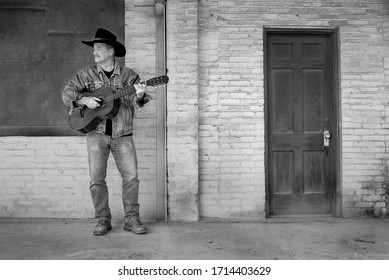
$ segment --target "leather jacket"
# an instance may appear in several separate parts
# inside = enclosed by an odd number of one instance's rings
[[[83,92],[94,92],[103,87],[110,86],[113,90],[122,89],[129,85],[132,85],[140,81],[139,75],[137,74],[131,69],[120,65],[115,61],[114,71],[110,78],[108,79],[101,66],[97,64],[86,68],[78,72],[75,76],[65,87],[62,93],[62,99],[65,105],[71,108],[70,109],[69,114],[73,114],[74,110],[80,109],[84,106],[78,106],[75,101],[83,97]],[[151,100],[151,96],[149,94],[145,93],[142,100],[138,100],[136,94],[129,96],[122,97],[120,107],[117,115],[112,120],[112,139],[133,133],[133,123],[135,112]],[[104,120],[96,127],[95,132],[103,134],[105,133],[106,121]]]

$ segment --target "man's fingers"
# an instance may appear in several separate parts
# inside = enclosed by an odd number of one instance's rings
[[[90,104],[90,108],[92,109],[96,109],[94,108],[100,107],[100,103],[97,101],[101,101],[102,100],[96,97],[91,97]]]
[[[97,101],[100,101],[100,99],[96,97],[90,97],[88,103],[86,104],[90,109],[94,109],[100,106],[100,103]]]
[[[138,83],[140,84],[134,84],[134,86],[137,92],[145,92],[146,90],[146,84]],[[142,80],[141,82],[143,82]]]

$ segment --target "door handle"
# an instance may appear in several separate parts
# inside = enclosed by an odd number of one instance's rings
[[[329,142],[331,141],[329,141],[331,137],[331,135],[328,130],[323,131],[323,134],[324,146],[327,147],[329,146]]]

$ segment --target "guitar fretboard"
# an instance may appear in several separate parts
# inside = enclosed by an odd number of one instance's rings
[[[135,93],[136,93],[136,90],[134,86],[133,85],[129,85],[129,86],[123,89],[116,89],[116,92],[110,96],[104,98],[104,101],[107,102],[114,101],[112,100],[118,99],[127,95],[131,95],[130,96]]]
[[[104,98],[104,102],[109,102],[127,95],[132,95],[136,93],[136,89],[135,89],[134,85],[129,85],[123,89],[117,88],[119,89],[113,90],[114,92],[113,94],[109,96]],[[143,83],[147,86],[160,86],[165,85],[168,83],[169,79],[165,74],[164,76],[161,76],[154,78],[145,81],[140,82]]]

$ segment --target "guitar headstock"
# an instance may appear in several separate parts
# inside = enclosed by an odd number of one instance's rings
[[[148,80],[146,81],[146,85],[149,86],[156,87],[166,85],[168,83],[169,79],[167,75],[163,75],[163,76],[156,77]]]

